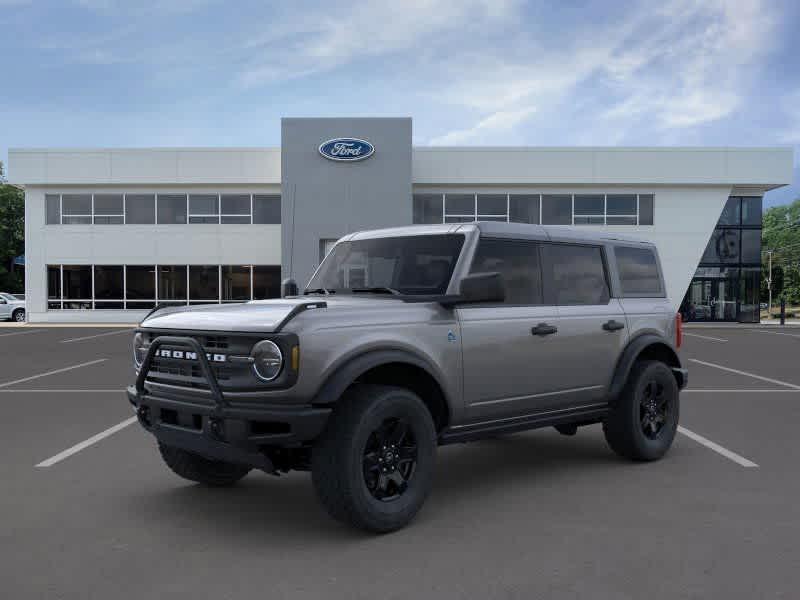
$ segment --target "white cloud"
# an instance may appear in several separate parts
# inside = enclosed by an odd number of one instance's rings
[[[748,89],[750,76],[772,45],[776,22],[775,7],[760,0],[673,0],[658,7],[647,1],[625,18],[605,26],[597,25],[551,44],[529,41],[536,36],[515,32],[521,40],[512,54],[505,50],[482,55],[477,62],[468,59],[452,69],[452,80],[448,92],[437,97],[449,103],[485,113],[475,126],[457,129],[437,136],[436,140],[491,138],[490,132],[504,133],[505,128],[485,124],[486,114],[517,113],[539,106],[537,121],[547,125],[555,119],[565,118],[565,111],[584,99],[594,119],[587,118],[587,128],[601,133],[597,139],[623,139],[628,131],[641,126],[666,132],[703,125],[732,115],[739,108]],[[592,140],[591,131],[574,137]]]
[[[247,42],[246,47],[256,55],[239,74],[239,81],[247,87],[268,84],[327,71],[363,58],[382,56],[393,53],[412,52],[409,58],[418,57],[432,47],[440,46],[439,36],[447,32],[465,32],[486,21],[503,22],[513,11],[517,3],[512,0],[406,0],[402,2],[357,2],[347,9],[331,14],[292,14],[277,22],[271,23],[269,32]]]
[[[456,145],[473,139],[480,136],[484,132],[489,132],[493,133],[507,131],[512,129],[529,118],[536,111],[535,107],[529,107],[511,111],[502,111],[496,112],[483,119],[471,128],[452,131],[444,135],[431,139],[429,144],[436,145]]]

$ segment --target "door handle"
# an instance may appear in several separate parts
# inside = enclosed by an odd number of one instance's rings
[[[603,324],[602,328],[607,331],[614,331],[623,329],[625,325],[612,319]]]
[[[540,323],[532,328],[531,331],[532,335],[543,336],[549,335],[557,333],[557,327],[550,325],[546,323]]]

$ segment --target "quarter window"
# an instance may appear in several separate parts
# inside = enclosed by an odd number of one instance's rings
[[[623,295],[627,297],[642,296],[647,297],[664,295],[655,255],[652,250],[644,248],[624,247],[615,247],[614,252],[616,259]]]
[[[485,238],[480,240],[470,271],[472,273],[498,272],[503,276],[506,292],[505,304],[521,305],[540,304],[542,300],[541,283],[541,274],[538,251],[538,245],[534,242],[504,240]]]
[[[608,303],[610,295],[604,267],[602,251],[599,247],[568,244],[542,244],[542,250],[545,296],[545,303],[559,305],[599,305]]]

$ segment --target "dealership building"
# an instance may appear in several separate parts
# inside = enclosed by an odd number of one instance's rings
[[[280,148],[12,149],[9,153],[9,180],[25,188],[26,296],[30,322],[134,322],[157,304],[199,304],[238,302],[279,296],[280,280],[291,276],[303,286],[335,240],[352,231],[426,223],[458,223],[479,220],[508,221],[585,228],[651,240],[659,247],[668,294],[690,320],[757,321],[761,255],[761,198],[766,191],[792,182],[793,153],[790,148],[452,147],[413,147],[411,118],[283,118]]]

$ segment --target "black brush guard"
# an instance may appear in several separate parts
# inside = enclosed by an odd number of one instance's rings
[[[243,464],[272,473],[276,472],[273,462],[259,448],[260,444],[280,445],[312,440],[323,430],[331,409],[311,406],[232,408],[225,398],[203,348],[195,338],[181,336],[160,336],[152,340],[138,373],[135,385],[128,388],[129,401],[136,407],[136,414],[140,424],[154,435],[162,444],[178,447],[214,460]],[[162,346],[182,348],[195,353],[214,405],[210,406],[206,402],[194,404],[157,397],[149,393],[145,386],[146,380],[157,351]],[[162,409],[201,416],[201,427],[197,429],[176,423],[165,423],[160,416]],[[286,422],[290,427],[290,432],[259,435],[251,435],[250,421]]]

